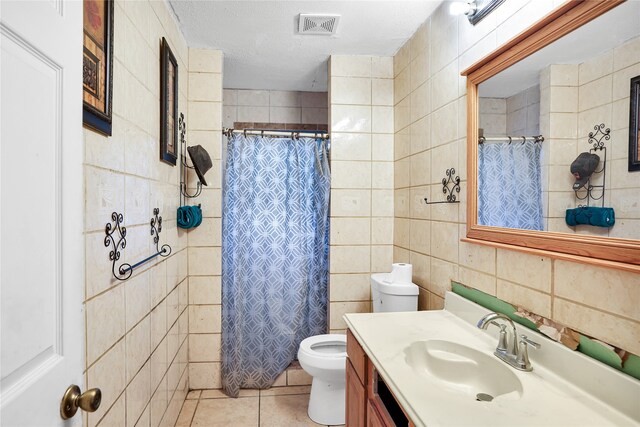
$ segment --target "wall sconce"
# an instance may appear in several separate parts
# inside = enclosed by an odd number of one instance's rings
[[[452,2],[450,6],[450,13],[453,15],[467,15],[469,22],[474,26],[506,0],[473,0],[471,1],[462,1]]]

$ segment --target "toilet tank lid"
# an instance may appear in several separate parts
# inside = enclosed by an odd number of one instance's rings
[[[394,295],[418,295],[419,291],[418,286],[412,283],[411,284],[407,284],[387,283],[389,282],[377,282],[378,287],[378,291],[385,294]]]

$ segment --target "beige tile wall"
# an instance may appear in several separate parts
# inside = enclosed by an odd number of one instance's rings
[[[371,273],[390,271],[393,251],[393,190],[394,174],[393,151],[393,63],[391,57],[353,56],[331,56],[329,70],[329,102],[330,130],[332,137],[331,159],[332,163],[330,277],[330,314],[329,324],[331,332],[343,332],[346,326],[342,318],[343,314],[353,312],[370,312],[371,302],[369,277]]]
[[[220,388],[221,304],[221,202],[222,112],[222,82],[223,56],[221,51],[189,48],[189,85],[188,102],[190,119],[187,124],[187,137],[188,145],[201,144],[211,156],[213,167],[206,175],[208,186],[203,188],[202,194],[197,198],[187,200],[187,204],[202,204],[203,220],[199,227],[188,231],[189,311],[189,384],[192,389],[203,389]],[[194,194],[196,178],[195,174],[190,173],[190,193]]]
[[[482,135],[487,137],[494,136],[502,136],[507,135],[507,110],[506,99],[500,98],[481,97],[479,100],[479,110],[478,117],[479,129],[482,129]]]
[[[546,226],[546,230],[572,233],[575,231],[566,225],[565,218],[566,209],[576,207],[575,194],[572,189],[574,180],[570,172],[570,166],[579,153],[578,146],[582,146],[583,151],[589,148],[586,144],[586,138],[580,139],[577,133],[578,87],[578,72],[579,66],[575,64],[553,64],[541,72],[540,77],[541,98],[540,111],[540,122],[541,132],[545,138],[543,145],[542,156],[543,198]]]
[[[327,92],[307,92],[258,90],[224,89],[223,126],[233,128],[234,122],[259,122],[264,123],[327,124],[328,113],[327,106]]]
[[[465,17],[452,17],[443,4],[394,56],[395,162],[395,191],[394,260],[414,263],[414,281],[421,287],[420,306],[423,310],[442,308],[444,292],[450,289],[450,280],[456,280],[540,314],[548,316],[582,332],[638,354],[640,345],[640,275],[535,256],[507,250],[469,244],[459,241],[465,235],[466,161],[466,80],[458,75],[461,71],[533,23],[561,2],[544,0],[520,0],[506,2],[476,26],[471,26]],[[463,181],[461,195],[463,202],[458,205],[426,205],[421,201],[426,195],[435,200],[442,196],[439,181],[444,174],[444,168],[454,166]],[[627,59],[634,47],[623,46],[618,64],[619,80],[640,74]],[[612,169],[627,170],[621,153],[612,163]],[[624,110],[628,88],[617,95],[618,108]],[[628,118],[628,112],[618,115]]]
[[[549,88],[542,98],[546,100],[549,120],[548,124],[554,146],[551,150],[549,208],[549,230],[554,231],[640,239],[640,209],[635,201],[640,200],[640,189],[636,174],[627,171],[629,116],[629,79],[640,74],[640,37],[636,37],[609,51],[576,65],[552,65],[541,75],[541,81]],[[565,209],[575,207],[578,203],[571,188],[574,179],[568,172],[571,163],[580,152],[588,151],[591,147],[587,140],[589,132],[594,132],[594,126],[603,123],[611,130],[611,139],[604,142],[607,149],[607,190],[605,194],[605,206],[613,206],[616,211],[616,224],[609,229],[586,226],[568,227],[564,219]],[[601,175],[595,175],[591,184],[597,185],[602,183]],[[559,142],[563,149],[557,149]],[[603,152],[598,153],[603,160]],[[595,190],[598,197],[599,191]]]
[[[100,410],[85,416],[84,426],[173,426],[188,389],[187,356],[188,314],[187,309],[187,235],[176,228],[176,209],[178,205],[178,169],[159,161],[160,41],[165,36],[179,63],[179,109],[186,113],[188,82],[187,45],[165,3],[158,1],[116,1],[114,23],[113,136],[107,138],[85,129],[85,225],[86,277],[85,300],[86,326],[86,387],[99,387],[103,391]],[[160,243],[172,245],[172,254],[166,258],[158,258],[137,268],[129,280],[123,282],[112,278],[109,250],[104,244],[104,229],[113,211],[122,213],[127,231],[127,244],[119,261],[132,264],[151,254],[154,249],[149,232],[149,221],[156,206],[164,220]]]
[[[483,135],[487,137],[496,136],[531,136],[539,134],[540,104],[540,91],[539,84],[506,98],[495,98],[483,97],[479,98],[479,128],[483,130]]]
[[[514,136],[532,136],[540,134],[539,126],[540,110],[540,89],[539,85],[534,85],[506,99],[507,114],[506,119],[506,129],[507,135]]]

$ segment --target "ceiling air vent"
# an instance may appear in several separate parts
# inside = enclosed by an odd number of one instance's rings
[[[299,14],[299,26],[298,30],[299,34],[320,35],[331,35],[335,34],[340,17],[340,15],[332,14]]]

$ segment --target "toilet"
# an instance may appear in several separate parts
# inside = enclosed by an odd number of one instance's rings
[[[346,335],[340,334],[326,334],[309,337],[301,342],[298,353],[298,359],[301,366],[313,378],[308,410],[309,417],[316,423],[326,425],[339,425],[345,423],[345,409],[346,341]]]
[[[373,307],[373,312],[392,312],[417,311],[417,306],[419,289],[418,286],[412,283],[395,283],[390,273],[371,274],[371,291]]]
[[[340,334],[326,334],[309,337],[301,342],[298,353],[298,359],[302,368],[313,378],[308,410],[309,417],[316,423],[326,425],[339,425],[345,423],[345,397],[346,375],[346,335]],[[412,283],[396,283],[391,273],[371,274],[371,284],[373,303],[373,312],[410,311],[417,311],[418,287]]]

